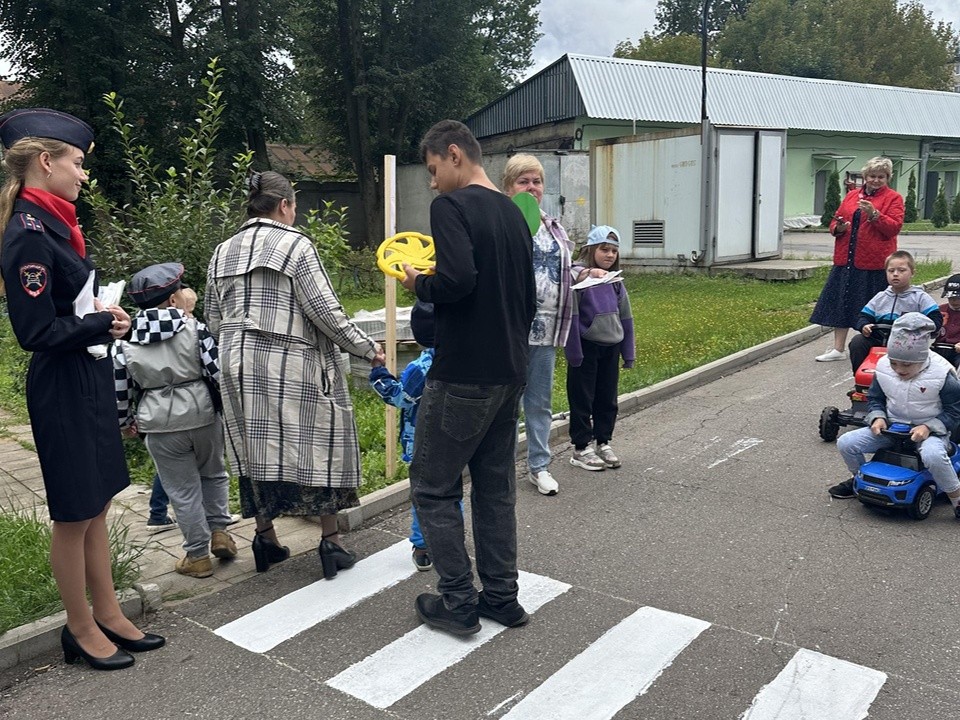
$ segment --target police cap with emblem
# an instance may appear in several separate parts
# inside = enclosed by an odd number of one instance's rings
[[[142,310],[155,307],[166,300],[181,287],[188,287],[182,280],[184,267],[181,263],[171,262],[152,265],[140,271],[133,276],[128,292],[131,298]]]
[[[34,137],[54,139],[73,145],[85,153],[92,152],[94,136],[93,129],[85,122],[69,114],[46,108],[24,108],[9,112],[0,117],[0,141],[7,150],[19,140],[26,137]]]

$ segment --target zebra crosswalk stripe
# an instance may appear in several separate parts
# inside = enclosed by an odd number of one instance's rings
[[[612,717],[624,706],[646,691],[687,645],[710,626],[708,622],[650,607],[642,607],[612,628],[528,695],[503,716],[503,720],[536,720],[546,717],[556,720],[606,720]]]
[[[417,627],[370,656],[348,668],[325,683],[381,709],[387,708],[427,681],[461,660],[507,628],[493,621],[483,620],[481,632],[467,638],[457,638],[423,625]],[[520,571],[519,576],[520,595],[518,599],[528,613],[533,613],[545,604],[570,589],[570,585],[550,578]]]
[[[358,562],[356,568],[338,575],[335,582],[320,580],[274,601],[215,630],[215,634],[252,652],[263,653],[313,626],[338,614],[367,598],[398,583],[416,572],[409,560],[410,544],[404,540]]]
[[[742,720],[802,720],[807,717],[822,720],[860,720],[867,717],[869,708],[887,679],[886,673],[805,649],[800,649],[771,683],[762,688],[749,708],[740,716]]]

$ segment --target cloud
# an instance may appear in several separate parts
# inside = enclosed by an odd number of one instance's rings
[[[535,65],[528,74],[533,74],[566,53],[575,53],[605,56],[611,55],[616,45],[623,40],[636,41],[645,31],[652,30],[655,20],[656,0],[542,0],[539,7],[542,37],[536,46],[533,55]]]
[[[550,64],[566,53],[575,53],[604,56],[612,55],[615,45],[624,40],[636,41],[646,31],[653,31],[657,0],[541,0],[539,8],[542,37],[533,51],[534,66],[527,73],[527,78]],[[960,32],[960,2],[956,0],[927,0],[922,3],[935,19],[952,23],[954,32]]]

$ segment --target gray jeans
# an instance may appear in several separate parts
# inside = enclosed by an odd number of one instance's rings
[[[168,495],[177,517],[177,521],[184,538],[183,547],[189,556],[208,555],[211,531],[225,529],[230,521],[228,503],[229,481],[224,464],[224,437],[222,424],[218,418],[214,423],[197,429],[165,433],[149,433],[144,441],[153,459],[164,490]]]
[[[471,507],[477,571],[486,597],[493,605],[515,600],[518,594],[516,559],[516,482],[515,473],[516,427],[523,384],[485,386],[445,383],[428,379],[419,405],[413,458],[410,468],[411,493],[423,534],[439,577],[438,588],[448,609],[477,603],[470,560],[465,547],[464,520],[458,505],[463,496],[461,472],[465,466],[469,467],[471,478]]]

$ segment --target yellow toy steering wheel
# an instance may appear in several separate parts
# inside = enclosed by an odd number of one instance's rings
[[[405,263],[426,274],[433,274],[436,260],[435,249],[432,237],[415,232],[401,232],[384,240],[380,245],[377,251],[377,265],[382,272],[401,280],[406,277],[403,267]]]

